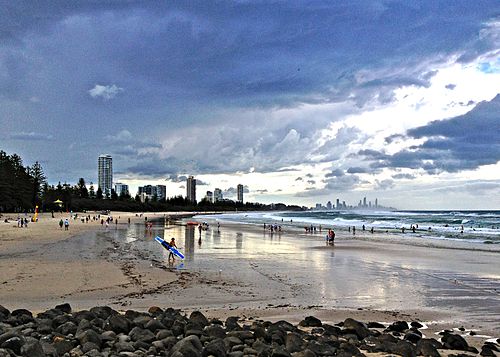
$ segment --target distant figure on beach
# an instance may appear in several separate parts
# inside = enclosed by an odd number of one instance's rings
[[[405,227],[402,227],[401,229],[402,233],[405,233]]]
[[[373,235],[374,232],[374,229],[372,226],[370,231]]]
[[[415,226],[412,226],[412,232],[415,233],[416,231],[416,230]]]
[[[352,229],[353,235],[355,235],[355,226],[353,226]]]
[[[327,239],[328,237],[328,243],[330,244],[334,244],[335,234],[334,230],[333,229],[329,229],[328,232]]]
[[[202,229],[202,225],[201,224],[199,225],[198,226],[199,235],[201,236]]]
[[[128,217],[128,225],[130,225],[130,217]]]
[[[217,225],[217,231],[220,232],[220,222],[218,222]]]
[[[62,218],[61,218],[59,222],[59,226],[61,230],[62,229],[64,224],[64,222]]]
[[[65,230],[69,230],[69,220],[67,219],[65,219],[64,224]]]
[[[365,225],[363,224],[362,226],[362,230],[365,231]]]
[[[175,241],[175,238],[172,237],[169,243],[169,246],[172,247],[177,248]],[[174,261],[175,259],[175,257],[172,251],[169,250],[169,252],[168,261],[170,261],[171,257]]]

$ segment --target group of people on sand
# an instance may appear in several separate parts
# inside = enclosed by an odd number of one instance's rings
[[[264,227],[265,231],[266,229],[270,231],[271,233],[278,232],[282,232],[282,227],[281,225],[273,224],[268,224],[264,223]]]

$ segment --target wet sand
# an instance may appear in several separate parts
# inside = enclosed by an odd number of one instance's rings
[[[309,315],[314,315],[327,322],[338,322],[348,317],[366,321],[420,320],[429,324],[429,333],[445,328],[463,327],[476,330],[481,334],[498,335],[500,330],[500,295],[499,254],[495,252],[476,252],[413,246],[353,239],[345,233],[338,234],[334,247],[325,245],[322,233],[314,235],[293,231],[271,234],[258,226],[224,223],[218,233],[215,223],[210,230],[199,233],[195,227],[157,222],[151,231],[145,230],[142,217],[132,216],[132,225],[126,223],[126,215],[122,213],[118,226],[112,225],[107,229],[98,224],[73,223],[68,234],[57,227],[58,217],[47,219],[45,224],[31,223],[28,229],[0,226],[0,272],[1,304],[12,309],[21,307],[41,311],[67,301],[77,310],[99,305],[109,305],[119,310],[131,308],[147,310],[150,306],[173,307],[189,311],[198,309],[212,316],[243,315],[247,317],[297,322]],[[178,247],[187,256],[185,261],[167,262],[167,251],[153,241],[155,234],[167,238],[176,237]]]

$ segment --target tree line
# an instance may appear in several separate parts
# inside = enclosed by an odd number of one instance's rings
[[[194,203],[181,196],[159,199],[156,195],[142,203],[138,195],[133,197],[123,192],[118,196],[114,190],[106,196],[100,188],[96,189],[91,181],[88,186],[83,177],[74,185],[60,182],[56,185],[49,185],[47,179],[39,162],[35,162],[32,166],[23,166],[21,157],[16,154],[10,155],[0,150],[0,212],[33,212],[36,206],[42,211],[83,211],[90,210],[101,211],[106,210],[139,212],[148,211],[216,211],[253,210],[284,210],[289,209],[301,210],[299,206],[287,206],[281,203],[270,205],[249,202],[245,203],[228,200],[213,202],[206,200]]]

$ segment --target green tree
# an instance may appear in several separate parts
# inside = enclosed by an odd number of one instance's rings
[[[117,195],[115,190],[113,188],[111,191],[111,200],[116,201],[118,199],[118,195]]]
[[[34,165],[29,169],[29,173],[32,179],[33,189],[33,196],[32,200],[33,206],[41,204],[42,190],[42,185],[46,184],[46,177],[43,171],[42,167],[37,160]]]
[[[94,188],[93,182],[90,182],[89,193],[89,197],[92,199],[96,198],[96,194]]]
[[[87,188],[85,182],[84,178],[80,178],[77,185],[76,189],[77,193],[80,198],[87,198],[89,197],[89,193]]]
[[[103,195],[102,190],[100,187],[97,190],[96,195],[96,199],[103,199]]]

